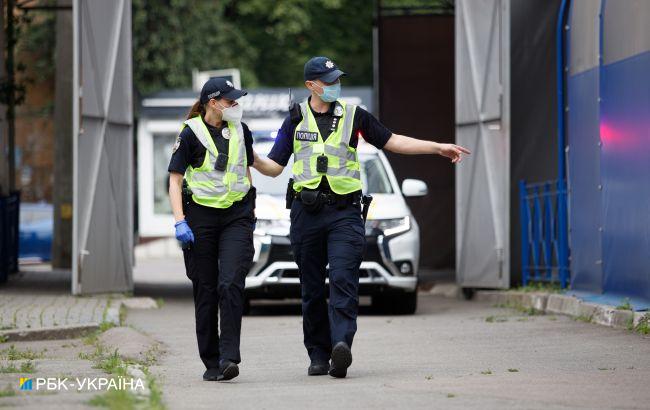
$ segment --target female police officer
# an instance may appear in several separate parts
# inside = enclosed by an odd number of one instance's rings
[[[196,331],[200,356],[207,369],[203,376],[203,380],[229,380],[239,375],[241,321],[243,312],[245,278],[253,258],[253,238],[255,189],[251,187],[249,166],[253,163],[252,136],[247,126],[241,122],[242,108],[235,101],[246,93],[233,87],[231,81],[213,77],[203,86],[199,100],[194,105],[175,144],[169,167],[170,177],[169,194],[175,220],[176,236],[183,244],[187,275],[192,281],[195,306]],[[221,335],[218,324],[219,316],[221,321]]]
[[[293,187],[287,196],[293,196],[290,237],[301,280],[304,343],[311,361],[308,371],[309,375],[329,374],[334,377],[345,377],[352,361],[351,346],[357,326],[359,270],[365,243],[364,227],[360,212],[360,195],[362,187],[360,165],[356,151],[359,133],[376,148],[404,154],[437,154],[450,158],[453,163],[460,162],[462,153],[469,154],[466,149],[452,144],[444,144],[416,139],[393,133],[363,109],[339,100],[340,78],[344,73],[327,57],[314,57],[305,64],[304,80],[312,95],[287,117],[277,135],[274,146],[267,158],[255,157],[254,167],[264,174],[271,176],[279,176],[293,153]],[[325,281],[328,263],[330,284],[329,309],[326,302]]]

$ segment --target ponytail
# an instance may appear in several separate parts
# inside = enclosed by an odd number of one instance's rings
[[[200,100],[197,100],[193,105],[190,110],[187,116],[187,120],[195,117],[198,116],[204,117],[206,112],[204,104],[201,104]]]

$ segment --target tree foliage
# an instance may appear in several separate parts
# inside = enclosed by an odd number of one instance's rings
[[[372,16],[374,4],[373,0],[234,0],[212,1],[162,0],[133,0],[133,53],[135,85],[140,93],[148,93],[164,89],[190,87],[192,69],[240,68],[244,87],[297,85],[301,83],[303,66],[307,59],[316,55],[325,55],[335,60],[349,75],[345,83],[349,85],[367,85],[372,83]]]

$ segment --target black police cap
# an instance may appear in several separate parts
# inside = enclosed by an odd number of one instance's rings
[[[224,78],[216,77],[211,77],[203,86],[200,95],[200,100],[203,105],[213,98],[217,99],[222,98],[226,98],[231,100],[235,100],[247,94],[247,92],[236,89],[231,81]]]
[[[320,80],[327,83],[333,83],[340,77],[347,74],[345,72],[341,71],[333,61],[326,57],[319,56],[311,58],[304,66],[304,77],[305,81]]]

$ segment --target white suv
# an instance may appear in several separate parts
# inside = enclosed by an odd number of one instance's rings
[[[401,190],[385,154],[360,139],[358,148],[364,192],[373,196],[366,224],[366,250],[360,268],[359,294],[372,296],[372,307],[383,312],[410,314],[415,312],[417,305],[418,264],[420,247],[419,228],[404,198],[427,195],[427,186],[422,180],[404,179]],[[245,290],[247,299],[276,299],[300,297],[300,286],[297,266],[294,260],[289,238],[289,210],[285,209],[285,194],[291,171],[291,161],[278,178],[269,178],[252,169],[253,184],[257,189],[256,214],[258,219],[254,237],[255,252],[253,265],[247,277]],[[256,142],[255,150],[262,155],[269,153],[272,142]]]

